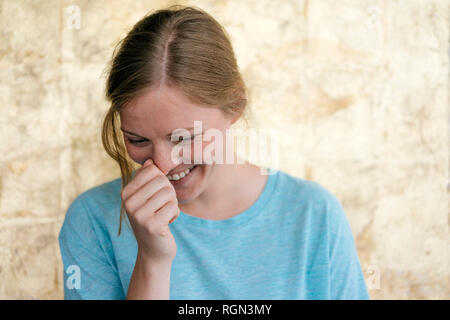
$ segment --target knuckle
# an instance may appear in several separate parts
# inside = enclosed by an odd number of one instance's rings
[[[125,186],[121,191],[120,195],[123,201],[124,200],[126,199],[126,190],[127,190]]]
[[[172,194],[172,190],[167,186],[163,186],[161,189],[161,191],[165,194],[170,195]]]
[[[160,174],[159,174],[156,179],[157,179],[158,183],[163,184],[161,185],[165,185],[166,179],[166,177],[164,175]]]
[[[131,197],[124,201],[124,205],[125,209],[129,212],[135,212],[138,207],[136,205],[136,199],[132,197]]]
[[[124,207],[127,213],[132,214],[130,205],[129,201],[124,201]]]
[[[179,209],[177,201],[173,200],[171,200],[168,205],[171,210],[175,211],[179,214],[180,209]]]
[[[152,219],[146,215],[144,214],[140,214],[135,217],[135,221],[138,222],[136,223],[145,229],[149,231],[151,230],[152,224]]]
[[[153,176],[157,174],[158,172],[158,170],[156,166],[152,164],[144,168],[140,168],[142,169],[141,174],[148,176]]]
[[[146,228],[149,233],[154,234],[158,232],[158,228],[157,224],[152,220],[154,219],[149,219],[146,223]]]
[[[164,184],[166,185],[162,188],[168,189],[167,190],[169,193],[169,195],[175,198],[176,198],[176,192],[173,186],[169,183],[170,184]]]
[[[176,192],[174,188],[172,187],[174,186],[170,186],[171,193],[173,197],[175,202],[178,202]]]

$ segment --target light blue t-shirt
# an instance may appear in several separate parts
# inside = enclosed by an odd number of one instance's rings
[[[226,220],[211,220],[195,217],[182,212],[176,220],[169,226],[177,245],[177,253],[172,265],[170,280],[170,299],[207,299],[242,300],[279,299],[283,300],[310,299],[370,299],[355,247],[353,235],[343,209],[336,197],[316,182],[301,179],[280,171],[271,170],[262,193],[249,209]],[[121,179],[114,180],[90,189],[78,196],[69,207],[59,235],[59,241],[64,268],[64,299],[125,299],[137,254],[137,243],[127,220],[123,220],[121,236],[117,236],[119,223]]]

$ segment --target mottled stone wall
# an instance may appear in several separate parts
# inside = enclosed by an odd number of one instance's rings
[[[195,5],[211,13],[229,32],[244,76],[252,92],[250,127],[279,129],[279,168],[297,176],[319,182],[335,194],[342,201],[352,228],[372,299],[411,299],[450,298],[448,276],[448,207],[449,131],[448,97],[449,1],[443,0],[371,0],[313,1],[223,0],[219,1],[185,1],[176,3]],[[101,148],[100,123],[108,106],[103,97],[104,71],[114,45],[146,12],[174,3],[170,1],[112,1],[2,0],[0,7],[0,299],[46,299],[63,297],[62,267],[57,238],[67,207],[74,198],[84,190],[120,175],[119,169]]]

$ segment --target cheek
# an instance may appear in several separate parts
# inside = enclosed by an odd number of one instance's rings
[[[212,154],[214,154],[214,142],[213,144],[214,137],[213,140],[207,141],[199,141],[195,143],[192,143],[190,147],[190,156],[192,163],[194,163],[196,158],[194,157],[199,157],[197,158],[201,160],[201,163],[206,165],[210,163],[206,161],[210,161],[211,155],[211,150],[213,151]],[[199,155],[195,154],[198,153]]]
[[[207,164],[211,164],[215,163],[218,164],[222,164],[227,163],[227,157],[229,158],[231,153],[227,149],[232,149],[228,148],[234,145],[234,143],[229,144],[229,142],[227,142],[227,138],[226,133],[221,132],[210,137],[203,145],[203,155],[206,162],[207,160]],[[227,148],[227,143],[229,145]]]

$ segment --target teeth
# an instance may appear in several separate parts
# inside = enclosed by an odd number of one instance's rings
[[[175,181],[179,180],[184,177],[188,175],[190,171],[194,166],[190,167],[192,168],[188,168],[181,172],[177,174],[171,175],[167,175],[168,179],[171,180],[175,180]]]

